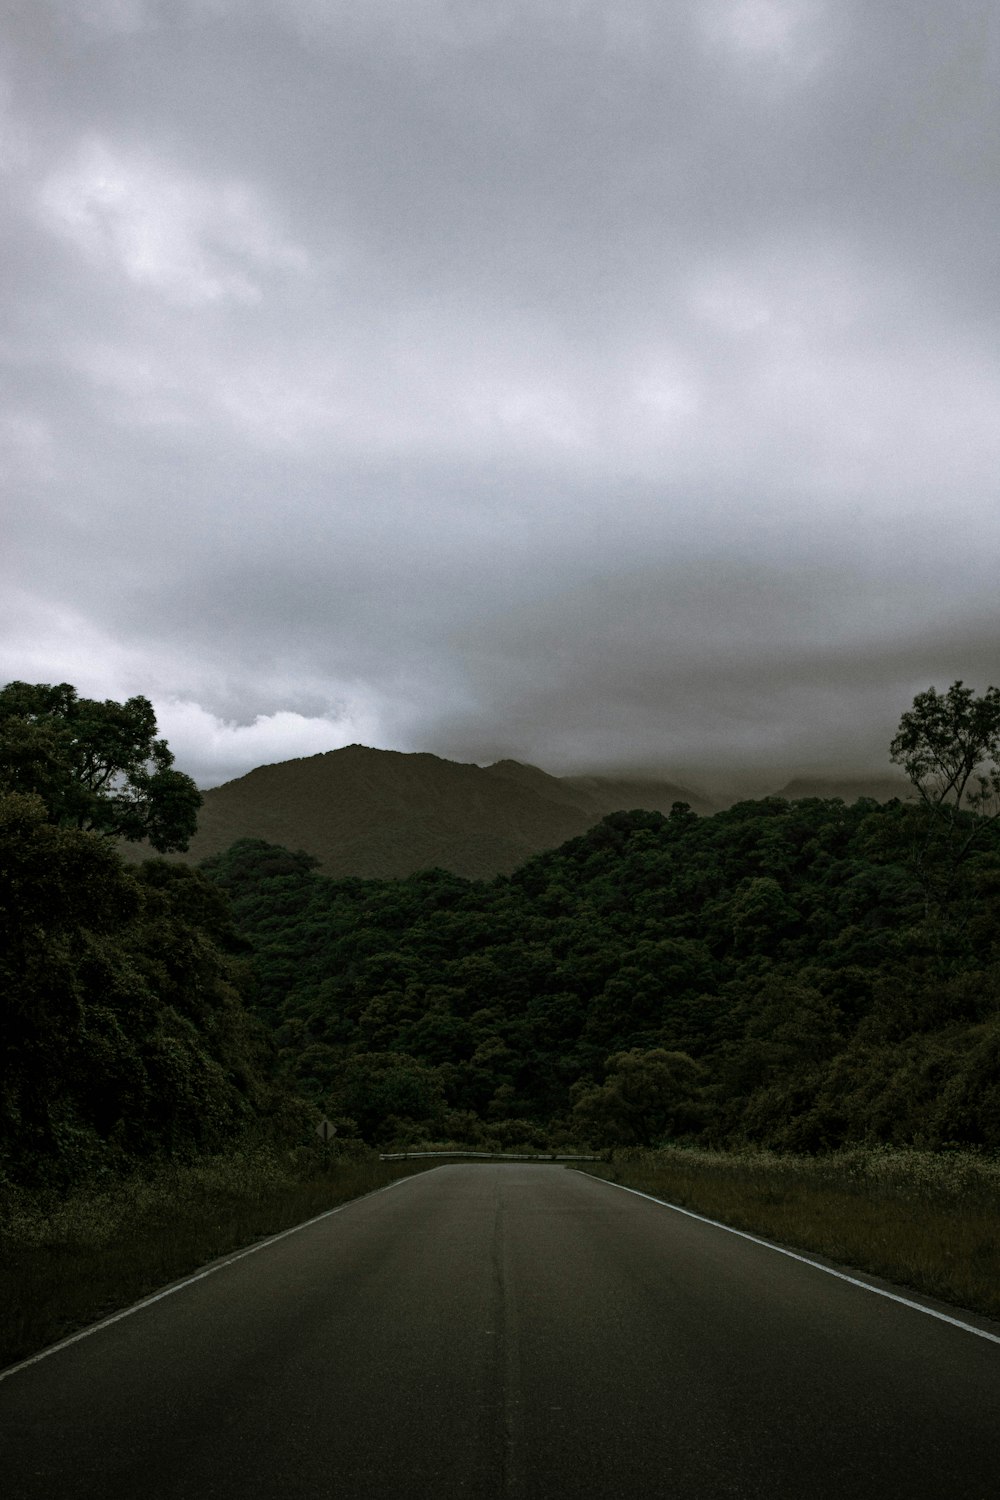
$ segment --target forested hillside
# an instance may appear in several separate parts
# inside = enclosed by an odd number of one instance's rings
[[[238,841],[196,870],[158,860],[126,868],[114,840],[147,836],[164,852],[185,850],[199,793],[172,765],[146,699],[101,704],[78,698],[73,688],[15,683],[0,691],[0,966],[6,1036],[0,1087],[0,1172],[18,1182],[68,1182],[150,1158],[194,1156],[254,1135],[299,1140],[312,1134],[310,1101],[372,1144],[441,1137],[467,1142],[755,1142],[807,1152],[859,1141],[1000,1147],[1000,692],[977,699],[964,687],[919,695],[890,748],[915,788],[914,801],[764,798],[701,818],[679,801],[669,811],[615,812],[583,834],[487,882],[433,868],[398,880],[335,879],[316,871],[316,858],[256,839]],[[518,782],[544,774],[508,766],[501,774]]]
[[[398,881],[332,880],[316,873],[311,858],[255,841],[241,842],[203,867],[232,900],[237,923],[254,948],[259,1012],[274,1030],[289,1073],[299,1087],[379,1141],[433,1133],[474,1139],[483,1128],[501,1142],[561,1135],[646,1143],[670,1135],[708,1141],[750,1140],[809,1152],[856,1140],[1000,1145],[1000,838],[983,813],[958,811],[944,822],[930,806],[771,798],[700,819],[680,804],[670,816],[644,812],[613,814],[588,833],[529,861],[511,877],[478,884],[437,870]]]
[[[472,879],[512,872],[534,853],[563,843],[621,807],[645,807],[666,812],[681,795],[703,812],[710,809],[679,787],[661,780],[627,780],[604,777],[555,777],[538,768],[507,759],[487,767],[455,762],[427,753],[412,754],[353,745],[329,752],[261,767],[205,793],[188,849],[174,857],[191,862],[222,852],[238,839],[250,837],[310,852],[327,875],[395,879],[426,868],[447,868]],[[125,844],[121,851],[129,860],[148,856],[149,848]]]

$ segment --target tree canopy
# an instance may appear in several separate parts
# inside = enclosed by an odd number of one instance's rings
[[[912,709],[904,713],[890,749],[892,761],[902,766],[924,803],[936,809],[959,810],[964,805],[977,812],[994,816],[1000,813],[1000,690],[991,686],[979,698],[958,679],[943,695],[932,686],[915,697]]]
[[[238,927],[251,944],[259,983],[256,1006],[273,1031],[293,1085],[332,1115],[351,1116],[368,1140],[583,1141],[602,1145],[679,1138],[813,1151],[862,1140],[931,1146],[952,1142],[1000,1147],[1000,824],[985,820],[977,854],[929,909],[912,845],[921,838],[925,810],[918,804],[764,798],[703,818],[636,811],[611,815],[580,838],[530,860],[514,874],[485,884],[434,870],[402,880],[337,880],[316,873],[310,858],[246,839],[201,867],[229,895]]]
[[[0,1000],[4,1042],[0,1054],[0,1180],[62,1186],[89,1174],[115,1171],[152,1156],[181,1157],[222,1149],[271,1130],[295,1104],[273,1083],[273,1044],[243,1002],[253,982],[219,890],[190,867],[152,859],[137,869],[126,866],[109,839],[52,822],[39,796],[0,792]]]
[[[933,686],[915,697],[912,708],[904,713],[890,748],[891,759],[904,768],[920,799],[904,831],[909,844],[908,859],[922,886],[927,911],[948,906],[963,889],[969,896],[969,867],[980,857],[987,831],[1000,816],[1000,690],[990,686],[980,698],[959,680],[941,694]]]
[[[158,737],[155,713],[149,699],[137,695],[122,703],[81,698],[72,684],[29,684],[15,680],[0,690],[0,790],[39,795],[53,823],[131,841],[147,840],[157,852],[184,851],[196,827],[201,795],[191,777],[173,769],[173,756],[165,740]]]

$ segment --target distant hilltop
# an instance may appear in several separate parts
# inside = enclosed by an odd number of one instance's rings
[[[186,855],[172,856],[192,863],[225,849],[239,838],[258,838],[315,855],[324,874],[393,879],[436,866],[473,879],[512,872],[530,856],[583,833],[611,811],[642,808],[668,813],[674,801],[686,801],[699,813],[715,810],[705,799],[670,782],[597,776],[555,777],[535,767],[506,759],[486,768],[451,761],[426,753],[405,753],[352,745],[338,750],[261,767],[205,793],[197,830]],[[123,845],[121,850],[129,860],[148,858],[152,851],[144,845]]]
[[[239,838],[257,838],[316,856],[324,873],[339,877],[396,878],[436,866],[470,878],[489,878],[514,871],[530,856],[578,836],[613,811],[643,809],[668,813],[675,801],[685,802],[702,815],[720,808],[705,797],[667,780],[596,775],[557,777],[531,765],[505,759],[487,767],[450,761],[428,753],[406,753],[352,745],[329,752],[264,766],[204,793],[197,831],[186,854],[172,857],[193,863],[227,848]],[[875,792],[868,783],[794,781],[777,794],[791,798],[840,795],[849,800],[873,794],[882,800],[906,790],[906,784],[885,781],[889,791]],[[146,859],[153,852],[145,845],[122,845],[122,853],[130,860]]]

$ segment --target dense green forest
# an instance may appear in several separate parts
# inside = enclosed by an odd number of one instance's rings
[[[243,1002],[253,983],[246,942],[235,933],[225,898],[204,876],[183,866],[152,859],[137,869],[125,867],[112,842],[123,834],[150,837],[161,849],[183,848],[200,798],[191,779],[171,769],[172,756],[156,735],[149,701],[135,698],[124,705],[79,699],[71,687],[12,683],[0,692],[0,996],[3,1038],[0,1053],[0,1182],[63,1187],[86,1178],[119,1173],[146,1159],[186,1159],[248,1140],[299,1134],[309,1110],[277,1081],[274,1042]]]
[[[297,1107],[276,1081],[272,1040],[242,1002],[250,986],[249,966],[217,889],[195,870],[151,860],[135,872],[126,868],[107,841],[90,832],[52,826],[38,797],[0,795],[0,986],[3,996],[3,1059],[0,1071],[0,1180],[66,1185],[89,1175],[120,1171],[151,1156],[182,1158],[231,1146],[264,1130],[285,1128]]]
[[[513,877],[477,884],[439,870],[393,882],[336,880],[315,874],[308,856],[245,840],[203,867],[229,896],[238,928],[253,945],[257,1008],[272,1028],[295,1086],[378,1142],[432,1134],[476,1139],[483,1131],[506,1143],[554,1138],[650,1143],[668,1136],[717,1142],[749,1140],[810,1152],[861,1139],[933,1145],[955,1142],[1000,1145],[1000,841],[994,824],[969,811],[943,829],[923,805],[762,800],[701,819],[679,804],[671,816],[642,812],[613,814],[585,835],[527,862]]]
[[[678,802],[671,813],[616,812],[581,836],[487,883],[435,869],[400,880],[335,879],[317,874],[313,858],[256,840],[240,841],[196,870],[158,860],[126,868],[113,847],[116,836],[155,837],[163,848],[184,848],[199,794],[171,765],[145,700],[101,705],[78,699],[72,689],[12,684],[0,693],[0,961],[5,1040],[0,1088],[0,1171],[13,1181],[61,1183],[151,1157],[189,1157],[261,1133],[288,1141],[308,1137],[317,1107],[372,1145],[432,1139],[508,1145],[539,1143],[753,1142],[810,1153],[860,1141],[1000,1147],[1000,772],[1000,693],[977,698],[960,684],[918,696],[890,748],[914,784],[913,801],[751,800],[704,818]]]

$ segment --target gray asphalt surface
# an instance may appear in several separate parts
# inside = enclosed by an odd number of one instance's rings
[[[326,1500],[647,1497],[694,1500],[800,1497],[804,1500],[995,1500],[1000,1493],[1000,1347],[838,1280],[814,1268],[556,1165],[448,1165],[420,1174],[255,1253],[0,1382],[0,1491],[6,1500],[252,1500]]]

